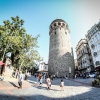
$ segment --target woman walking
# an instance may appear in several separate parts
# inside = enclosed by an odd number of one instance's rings
[[[48,91],[49,89],[50,91],[51,83],[50,74],[46,81]]]

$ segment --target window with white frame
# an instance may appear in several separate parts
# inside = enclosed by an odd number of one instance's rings
[[[98,39],[100,39],[100,33],[98,33]]]
[[[94,34],[96,31],[96,29],[94,29]]]
[[[98,45],[99,51],[100,49],[100,42]]]
[[[92,38],[92,43],[94,43],[94,38]]]
[[[98,38],[100,38],[100,33],[98,33]]]
[[[92,40],[90,41],[91,45],[93,44]]]
[[[97,52],[97,49],[95,44],[95,47],[93,51],[96,52]]]
[[[94,38],[94,42],[97,42],[97,40],[95,36]]]
[[[98,50],[97,45],[95,45],[95,46],[96,51],[95,49],[96,53]]]
[[[95,57],[96,61],[99,61],[99,55],[98,55]]]
[[[96,34],[95,39],[96,37],[96,42],[98,40],[98,36]]]
[[[97,30],[98,30],[97,26],[96,29]]]
[[[99,51],[99,44],[97,44],[97,51]]]

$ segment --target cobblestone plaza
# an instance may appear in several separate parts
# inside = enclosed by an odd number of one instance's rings
[[[92,78],[86,79],[64,79],[65,85],[64,91],[61,91],[60,88],[60,79],[54,79],[52,85],[51,90],[47,90],[46,87],[45,81],[44,84],[42,86],[38,86],[36,81],[38,80],[32,76],[31,76],[28,81],[23,81],[23,88],[18,90],[17,85],[18,87],[17,80],[13,81],[0,81],[0,100],[100,100],[100,88],[95,87],[91,87],[91,82]]]

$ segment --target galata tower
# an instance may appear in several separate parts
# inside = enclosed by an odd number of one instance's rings
[[[49,30],[50,39],[49,54],[48,69],[48,73],[52,75],[62,76],[67,75],[70,77],[74,74],[74,59],[72,45],[71,46],[70,31],[68,25],[64,20],[60,19],[58,19],[54,20],[50,25]]]

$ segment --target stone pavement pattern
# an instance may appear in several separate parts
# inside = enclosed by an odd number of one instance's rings
[[[55,79],[52,84],[53,84],[51,88],[51,90],[47,90],[46,88],[46,84],[44,84],[41,86],[37,85],[36,82],[37,79],[32,76],[31,76],[28,81],[23,81],[23,87],[22,89],[18,89],[17,86],[18,86],[17,81],[16,79],[12,79],[12,82],[9,78],[10,81],[4,80],[4,82],[2,81],[0,81],[0,100],[100,100],[100,88],[92,87],[91,88],[91,83],[90,85],[92,79],[91,78],[87,79],[67,79],[69,80],[64,79],[65,85],[64,91],[60,91],[60,79]]]

